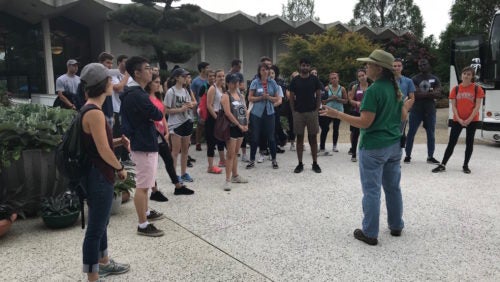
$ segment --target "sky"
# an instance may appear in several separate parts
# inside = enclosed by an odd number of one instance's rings
[[[252,16],[254,16],[260,12],[270,15],[281,15],[282,11],[282,5],[288,1],[286,0],[189,0],[181,0],[174,5],[189,3],[195,4],[206,10],[217,13],[230,13],[240,10]],[[433,34],[437,40],[441,32],[445,30],[446,26],[450,21],[449,13],[453,0],[414,0],[414,2],[420,9],[426,26],[424,30],[424,37]],[[320,17],[320,23],[330,23],[338,21],[346,23],[352,19],[353,11],[355,4],[359,1],[355,0],[315,0],[315,16]],[[108,0],[106,1],[118,3],[129,3],[132,1],[126,0]]]

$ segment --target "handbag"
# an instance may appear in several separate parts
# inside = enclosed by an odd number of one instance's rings
[[[218,113],[215,121],[214,130],[214,137],[219,140],[221,141],[225,141],[229,139],[230,137],[230,126],[231,122],[229,120],[226,116],[223,110],[221,108]]]

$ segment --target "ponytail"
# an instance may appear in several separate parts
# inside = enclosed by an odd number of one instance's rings
[[[386,79],[390,80],[394,88],[396,100],[397,99],[399,102],[402,98],[402,94],[399,87],[398,83],[396,81],[393,71],[386,68],[383,68],[382,77]]]

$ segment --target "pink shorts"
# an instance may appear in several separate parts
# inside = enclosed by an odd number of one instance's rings
[[[141,188],[146,189],[154,187],[155,183],[158,164],[158,152],[147,152],[131,151],[131,157],[132,161],[136,164],[135,169],[136,177],[136,188]]]

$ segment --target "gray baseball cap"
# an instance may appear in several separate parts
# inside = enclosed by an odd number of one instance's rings
[[[78,61],[74,59],[69,59],[66,64],[68,65],[66,66],[78,64]]]
[[[86,65],[81,72],[80,79],[84,81],[85,81],[87,87],[90,87],[96,85],[108,77],[110,77],[110,75],[109,71],[105,66],[100,63],[91,63],[87,65]]]

